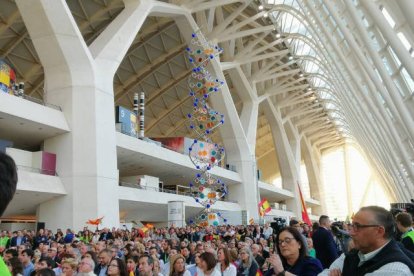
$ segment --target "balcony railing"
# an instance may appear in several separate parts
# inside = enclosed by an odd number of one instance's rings
[[[41,174],[54,176],[58,176],[57,172],[53,170],[48,170],[36,168],[25,166],[19,165],[17,166],[18,170],[20,170],[30,172],[37,173]]]
[[[177,189],[175,190],[163,188],[164,187],[159,188],[146,186],[132,183],[123,182],[119,182],[119,185],[125,187],[135,188],[137,189],[153,191],[165,193],[180,195],[193,197],[195,195],[194,194],[190,192],[186,192],[180,191]],[[234,203],[238,203],[238,201],[226,199],[222,199],[218,201],[221,201]],[[181,186],[179,187],[183,187],[185,186]]]
[[[155,141],[153,142],[158,144],[157,145],[161,147],[175,152],[178,153],[185,155],[187,155],[188,154],[181,153],[176,151],[174,148],[170,147],[167,146],[157,141]],[[118,132],[134,138],[139,139],[146,142],[151,142],[145,139],[146,138],[142,139],[134,136],[132,136],[128,133],[120,129],[115,130]],[[237,172],[235,168],[233,166],[227,167],[223,165],[220,164],[216,166],[230,171]]]
[[[17,97],[25,99],[38,104],[55,109],[61,111],[62,111],[60,106],[59,106],[45,102],[44,100],[32,97],[25,94],[21,95],[23,96],[15,96]]]

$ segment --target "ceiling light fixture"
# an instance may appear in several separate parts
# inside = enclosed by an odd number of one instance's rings
[[[258,8],[261,12],[264,8],[264,6],[263,5],[259,5]]]

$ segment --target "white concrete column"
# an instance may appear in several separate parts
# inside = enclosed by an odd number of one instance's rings
[[[283,187],[292,191],[294,195],[294,198],[286,202],[289,208],[296,216],[301,217],[301,206],[299,192],[297,184],[299,180],[299,169],[296,164],[295,158],[290,145],[280,114],[270,99],[267,99],[262,102],[266,117],[269,123],[272,127],[271,129],[275,148],[277,153],[282,180]]]
[[[17,4],[45,71],[45,97],[48,102],[61,106],[72,132],[46,140],[44,144],[45,150],[57,153],[57,170],[68,194],[39,205],[37,212],[38,220],[45,222],[48,229],[65,228],[81,229],[87,220],[104,216],[102,226],[119,226],[118,178],[114,110],[113,76],[151,8],[150,1],[125,0],[125,8],[120,14],[88,48],[65,1],[61,0],[43,0],[31,1],[17,0]]]
[[[327,210],[325,202],[321,197],[322,183],[319,157],[315,152],[313,148],[306,137],[302,137],[302,143],[301,143],[303,151],[303,156],[305,164],[308,177],[311,197],[316,199],[320,201],[321,207],[316,209],[316,213],[322,214],[326,214],[326,210]]]
[[[394,2],[398,5],[406,20],[409,28],[410,28],[413,33],[414,31],[414,17],[412,16],[412,12],[414,9],[414,2],[411,0],[399,0]]]
[[[174,226],[175,227],[185,227],[186,223],[185,222],[185,203],[182,201],[169,201],[168,204],[168,227]]]
[[[233,69],[229,70],[229,75],[237,92],[243,103],[243,106],[240,118],[250,149],[251,153],[255,153],[256,141],[257,124],[258,118],[259,105],[256,88],[254,84],[248,80],[241,68],[238,66]]]
[[[284,128],[289,142],[294,159],[296,168],[297,168],[299,173],[298,175],[298,179],[300,183],[300,176],[301,156],[301,151],[300,138],[299,134],[297,130],[293,125],[289,119],[284,125]]]
[[[350,163],[349,152],[349,147],[346,145],[344,145],[343,148],[343,154],[345,173],[345,179],[347,195],[348,215],[351,215],[353,210],[352,191],[352,185],[350,179],[350,169],[349,167]]]

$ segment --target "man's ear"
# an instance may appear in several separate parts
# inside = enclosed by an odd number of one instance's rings
[[[385,228],[383,226],[379,226],[378,228],[378,232],[381,237],[384,237],[385,233]]]

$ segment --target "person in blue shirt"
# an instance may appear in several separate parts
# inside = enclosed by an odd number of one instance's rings
[[[23,252],[19,255],[19,259],[23,265],[23,276],[30,276],[31,274],[34,270],[34,266],[32,262],[32,257],[33,259],[34,254],[33,250],[29,249],[26,249],[22,251]]]
[[[71,229],[67,229],[66,232],[66,234],[64,238],[64,242],[65,244],[72,243],[72,240],[73,242],[75,236],[72,232]]]
[[[286,227],[279,232],[276,239],[276,254],[273,254],[266,260],[272,267],[266,272],[266,276],[273,276],[271,275],[284,276],[298,275],[303,276],[316,276],[323,270],[321,262],[317,259],[309,257],[301,234],[295,227]]]

